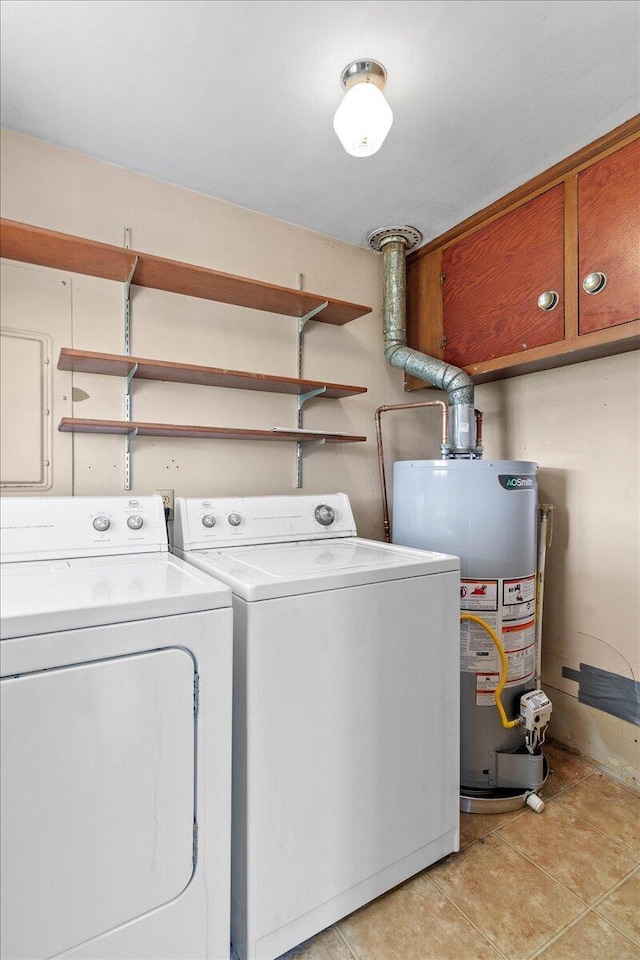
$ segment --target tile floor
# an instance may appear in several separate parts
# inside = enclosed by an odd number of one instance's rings
[[[527,808],[503,815],[461,815],[461,852],[444,859],[284,956],[284,960],[468,960],[640,960],[640,795],[605,777],[556,745],[546,748],[551,774],[540,795],[549,802],[541,815]]]

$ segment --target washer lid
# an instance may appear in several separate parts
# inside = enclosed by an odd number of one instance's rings
[[[199,550],[184,554],[185,558],[230,586],[234,594],[248,601],[270,599],[406,578],[459,570],[459,561],[457,557],[352,537],[352,538],[282,544],[266,544],[214,550]]]
[[[16,637],[208,610],[231,606],[230,590],[193,567],[170,555],[157,553],[125,556],[9,563],[2,564],[0,639]]]

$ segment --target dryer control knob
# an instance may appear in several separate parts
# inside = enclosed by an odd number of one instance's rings
[[[127,525],[130,529],[135,530],[141,529],[144,523],[143,517],[136,515],[132,515],[127,518]]]
[[[322,526],[329,526],[335,521],[335,511],[330,505],[322,504],[315,508],[315,518]]]
[[[202,523],[205,527],[210,528],[214,527],[216,523],[216,518],[212,515],[204,515],[202,518]]]
[[[237,527],[241,525],[242,519],[240,515],[236,513],[231,513],[228,517],[228,523],[232,526]]]
[[[109,529],[111,524],[109,518],[105,516],[97,516],[93,521],[93,528],[99,532],[103,532]]]

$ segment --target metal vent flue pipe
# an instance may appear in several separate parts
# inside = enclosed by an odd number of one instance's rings
[[[369,246],[383,255],[383,303],[385,355],[389,363],[424,381],[431,386],[446,392],[449,406],[449,450],[443,450],[443,457],[473,459],[482,455],[476,437],[476,420],[474,404],[474,383],[466,372],[442,360],[427,355],[407,346],[406,327],[406,252],[422,239],[421,234],[416,228],[404,226],[384,228],[373,232],[368,238]]]

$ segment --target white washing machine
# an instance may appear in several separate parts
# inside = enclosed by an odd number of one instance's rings
[[[234,615],[234,715],[232,849],[232,941],[242,960],[271,960],[459,847],[459,681],[459,558],[359,539],[347,496],[341,494],[319,497],[296,496],[176,501],[174,548],[178,555],[232,587]]]
[[[180,960],[229,958],[232,618],[230,589],[168,554],[164,514],[161,498],[19,498],[2,500],[1,723],[2,778],[1,819],[1,956],[7,960],[23,958],[139,958]]]

